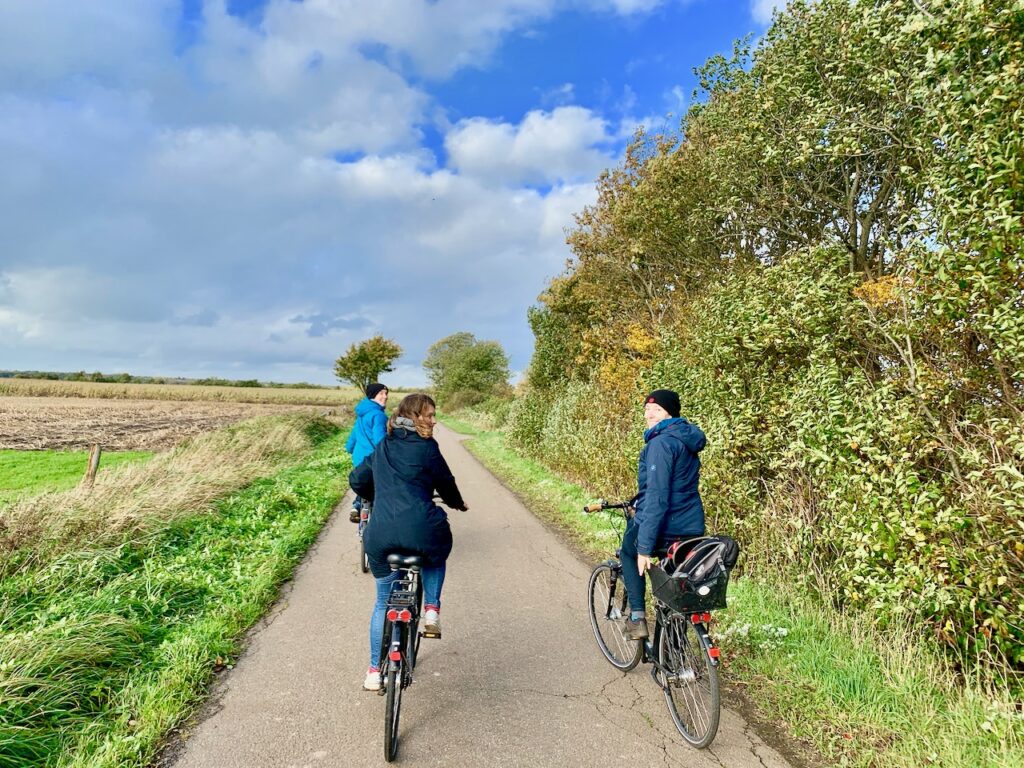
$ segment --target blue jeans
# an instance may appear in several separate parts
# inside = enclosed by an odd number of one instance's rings
[[[389,575],[383,578],[375,579],[376,585],[376,599],[371,618],[369,635],[370,651],[370,667],[377,668],[380,662],[380,653],[387,603],[391,593],[393,583],[398,579],[401,571],[392,571]],[[438,567],[421,569],[421,576],[424,593],[424,606],[431,605],[440,608],[440,598],[446,571],[446,565]]]

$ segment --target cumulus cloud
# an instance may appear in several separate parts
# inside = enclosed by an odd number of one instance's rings
[[[503,180],[507,183],[548,184],[590,178],[613,160],[610,152],[601,148],[610,146],[613,138],[609,133],[606,121],[584,107],[558,107],[552,112],[532,111],[517,125],[476,118],[460,121],[447,136],[445,142],[451,165],[463,174],[494,181]]]
[[[503,37],[572,4],[627,15],[651,9],[656,0],[520,0],[365,3],[354,0],[269,0],[259,18],[236,19],[223,0],[205,0],[192,37],[181,43],[178,0],[23,0],[0,4],[0,293],[0,351],[9,367],[272,378],[329,382],[331,362],[351,343],[378,332],[394,338],[408,351],[393,376],[396,383],[421,383],[420,359],[431,342],[461,329],[504,343],[516,368],[525,367],[533,344],[523,310],[564,263],[571,215],[593,201],[595,175],[610,164],[631,127],[576,105],[532,111],[516,122],[470,118],[446,126],[426,83],[486,60]],[[426,126],[442,132],[448,162],[441,165],[423,141]]]

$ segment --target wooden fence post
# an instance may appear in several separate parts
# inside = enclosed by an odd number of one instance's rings
[[[99,467],[101,452],[100,444],[93,444],[90,450],[89,461],[85,475],[81,483],[92,486],[95,480],[95,477]]]

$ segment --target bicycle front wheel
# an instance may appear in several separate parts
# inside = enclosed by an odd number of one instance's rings
[[[386,683],[387,689],[386,698],[384,756],[387,763],[393,761],[397,754],[398,744],[398,732],[402,693],[402,677],[399,665],[393,664],[388,672]]]
[[[631,640],[626,634],[625,621],[629,614],[627,592],[619,570],[605,562],[593,568],[588,587],[589,614],[596,641],[604,657],[617,669],[628,671],[636,667],[642,657],[642,647],[639,641]]]
[[[666,621],[661,631],[656,654],[659,663],[664,670],[657,678],[663,686],[667,707],[677,729],[687,742],[697,748],[707,747],[713,740],[717,732],[720,715],[720,697],[717,670],[701,643],[696,630],[683,615],[672,615]]]

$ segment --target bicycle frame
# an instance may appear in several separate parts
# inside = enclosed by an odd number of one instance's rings
[[[382,637],[382,643],[379,668],[381,684],[378,694],[384,695],[385,682],[391,669],[397,666],[401,673],[401,686],[406,689],[412,682],[412,671],[415,665],[417,639],[413,634],[412,626],[419,620],[421,593],[420,566],[399,569],[400,575],[392,584],[385,615],[385,631]],[[390,627],[390,635],[386,630]]]
[[[657,669],[652,669],[652,676],[659,670],[669,678],[672,674],[658,662],[655,651],[668,618],[674,615],[683,615],[654,598],[656,614],[653,636],[642,643],[642,663],[650,664]],[[699,614],[693,614],[688,617],[704,650],[708,655],[713,665],[718,666],[719,654],[707,629],[707,625],[712,615],[706,612]],[[612,570],[612,587],[609,591],[608,603],[605,614],[606,618],[614,618],[612,614],[619,610],[613,603],[621,576],[622,564],[617,552],[616,558],[610,558],[605,562]]]

